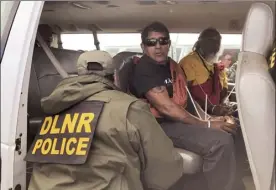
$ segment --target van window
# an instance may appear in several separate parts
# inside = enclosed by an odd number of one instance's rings
[[[113,56],[120,52],[124,51],[137,52],[142,52],[140,45],[141,41],[141,37],[139,33],[128,33],[124,34],[116,33],[118,34],[113,33],[109,34],[98,34],[98,38],[100,43],[100,49],[109,52]],[[171,46],[169,54],[174,60],[178,62],[192,50],[194,44],[197,40],[199,34],[191,33],[170,33],[171,42]],[[61,37],[64,49],[77,50],[82,50],[86,51],[95,50],[94,40],[92,34],[62,34]],[[240,48],[241,42],[241,34],[222,34],[222,43],[221,50],[219,54],[222,54],[225,49],[230,49],[238,52]]]
[[[19,2],[13,1],[1,1],[1,58],[2,58],[9,33],[15,16],[15,14],[19,5]]]
[[[110,56],[115,56],[118,52],[119,54],[120,48],[101,48],[101,50],[104,50],[110,53],[112,55]]]
[[[176,60],[180,60],[180,55],[183,48],[179,47],[177,47],[176,50]]]
[[[94,41],[93,36],[92,34],[62,34],[61,37],[62,44],[64,49],[73,50],[77,50],[75,51],[81,50],[88,51],[96,49],[94,45]]]
[[[126,49],[125,50],[125,51],[136,52],[142,53],[142,49],[140,48],[128,48]]]

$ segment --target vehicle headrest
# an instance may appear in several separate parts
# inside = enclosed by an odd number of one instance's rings
[[[138,52],[133,52],[123,51],[125,52],[121,52],[117,54],[113,57],[113,64],[114,64],[116,69],[119,69],[123,63],[124,62],[130,57],[135,56],[133,55],[137,55],[139,56],[143,54]]]
[[[267,57],[272,47],[274,35],[274,18],[272,10],[268,5],[261,3],[254,3],[251,7],[248,13],[243,32],[243,39],[242,46],[238,61],[236,73],[236,81],[235,85],[239,116],[242,131],[252,174],[256,188],[261,190],[266,189],[275,189],[274,176],[273,176],[275,168],[273,168],[275,164],[275,113],[275,85],[268,71]],[[256,136],[258,136],[258,143],[256,141]]]
[[[273,19],[274,19],[273,13],[271,9],[268,5],[261,3],[257,3],[253,4],[247,16],[246,22],[244,26],[243,35],[243,39],[241,51],[251,52],[260,54],[266,56],[272,47],[274,35],[274,23]]]
[[[132,52],[122,52],[120,53],[119,53],[113,57],[113,61],[116,67],[114,77],[115,81],[115,85],[117,86],[123,91],[127,93],[128,92],[128,88],[130,77],[131,76],[132,76],[134,66],[133,61],[133,57],[141,57],[142,55],[142,53]]]

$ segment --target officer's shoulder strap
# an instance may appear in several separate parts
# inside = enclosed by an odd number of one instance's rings
[[[100,101],[106,103],[110,102],[111,100],[111,98],[102,96],[93,96],[89,97],[85,100],[88,101]]]

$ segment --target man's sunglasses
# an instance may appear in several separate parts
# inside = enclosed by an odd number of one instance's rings
[[[170,39],[167,37],[163,37],[156,39],[157,38],[146,39],[143,43],[144,45],[152,47],[152,46],[156,46],[158,42],[160,45],[168,45],[170,43]]]

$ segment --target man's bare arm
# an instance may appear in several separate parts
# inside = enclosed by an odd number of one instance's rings
[[[146,97],[150,102],[159,112],[165,116],[175,120],[190,124],[202,125],[206,126],[209,124],[205,121],[201,120],[198,118],[194,116],[178,105],[173,102],[170,98],[167,91],[165,86],[159,86],[161,87],[156,87],[152,89],[146,93]]]

